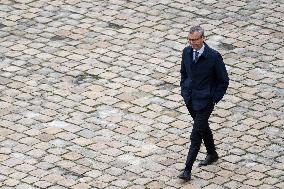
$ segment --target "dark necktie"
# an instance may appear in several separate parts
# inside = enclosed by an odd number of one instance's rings
[[[198,51],[195,51],[194,49],[193,54],[193,62],[196,63],[198,59],[198,53],[199,55]]]

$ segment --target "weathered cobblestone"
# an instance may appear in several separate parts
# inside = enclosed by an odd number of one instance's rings
[[[217,1],[213,0],[199,1],[182,0],[176,1],[104,0],[83,1],[73,0],[61,1],[41,0],[37,1],[27,0],[13,1],[5,0],[0,3],[0,182],[0,188],[32,189],[37,188],[61,189],[68,188],[78,189],[97,188],[127,188],[131,189],[154,188],[172,189],[177,188],[239,188],[277,189],[283,188],[283,119],[283,31],[283,3],[277,0],[261,1]],[[196,24],[203,26],[206,31],[206,42],[222,54],[231,79],[227,94],[222,101],[218,103],[210,119],[220,158],[214,165],[203,168],[194,167],[192,181],[187,183],[181,181],[176,177],[184,167],[192,121],[180,96],[179,81],[181,52],[187,43],[186,39],[190,26]],[[197,160],[204,159],[206,150],[203,146]]]

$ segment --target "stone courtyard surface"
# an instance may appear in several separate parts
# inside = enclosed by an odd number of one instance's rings
[[[283,110],[284,78],[283,51],[284,7],[282,0],[250,0],[246,1],[216,0],[70,0],[66,1],[36,0],[0,0],[0,176],[0,189],[20,189],[39,188],[62,189],[66,188],[77,189],[97,188],[114,189],[118,188],[137,189],[143,188],[184,189],[208,188],[271,189],[284,188],[284,157],[283,134],[284,116]],[[224,58],[231,79],[228,93],[215,109],[210,119],[220,158],[215,164],[202,168],[197,168],[197,163],[206,156],[203,146],[194,167],[192,181],[185,183],[176,177],[183,168],[188,149],[192,121],[180,97],[179,78],[180,61],[182,49],[187,45],[187,35],[190,27],[198,24],[202,25],[206,30],[208,44],[220,51]]]

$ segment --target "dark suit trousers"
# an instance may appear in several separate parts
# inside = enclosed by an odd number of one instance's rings
[[[186,165],[186,169],[187,169],[191,170],[194,162],[196,159],[198,152],[199,152],[202,141],[202,139],[204,143],[208,154],[212,154],[216,153],[216,149],[214,143],[212,132],[209,126],[208,120],[214,108],[214,104],[209,102],[207,106],[204,108],[200,110],[193,110],[191,103],[188,104],[187,107],[190,114],[193,119],[194,122],[192,132],[190,138],[191,142],[187,158]]]

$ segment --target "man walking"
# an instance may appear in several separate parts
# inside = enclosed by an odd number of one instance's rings
[[[209,126],[208,120],[214,108],[214,105],[222,99],[227,89],[229,82],[228,75],[222,57],[219,52],[209,47],[204,41],[204,29],[198,25],[190,28],[188,39],[190,46],[184,48],[182,55],[181,68],[180,72],[181,76],[180,87],[181,85],[181,94],[188,110],[194,122],[192,132],[190,138],[191,143],[184,169],[179,178],[187,181],[191,179],[191,172],[193,164],[196,159],[203,139],[207,152],[206,159],[200,162],[199,166],[204,166],[209,165],[218,160],[218,154],[217,154],[211,130]]]

